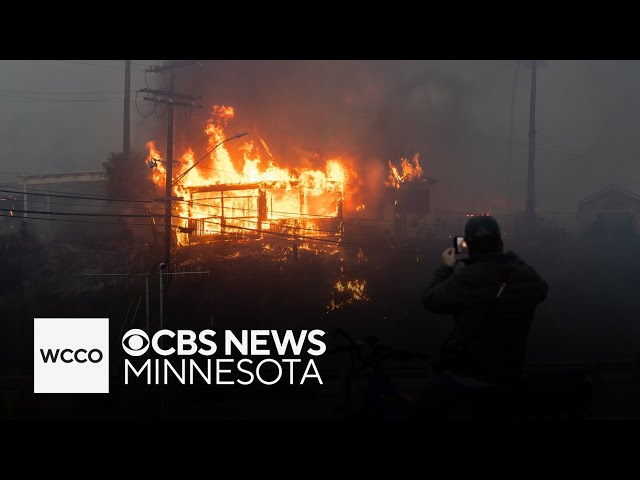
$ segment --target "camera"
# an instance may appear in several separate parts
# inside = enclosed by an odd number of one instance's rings
[[[457,236],[453,237],[453,245],[456,254],[462,254],[469,253],[468,246],[463,236]]]

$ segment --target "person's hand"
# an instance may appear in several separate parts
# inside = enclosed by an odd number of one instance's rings
[[[454,247],[449,247],[442,253],[441,257],[444,264],[452,268],[454,268],[456,264],[455,250]]]

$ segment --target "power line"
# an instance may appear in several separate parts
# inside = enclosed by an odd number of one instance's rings
[[[156,109],[156,105],[154,102],[153,108],[150,113],[146,115],[141,112],[138,105],[138,97],[139,93],[137,90],[136,95],[134,101],[135,106],[138,113],[144,118],[146,118],[150,116],[155,113]]]
[[[144,67],[146,68],[149,65],[135,62],[130,62],[132,66],[133,65]],[[104,60],[102,61],[107,61],[116,63],[120,63],[124,60]]]
[[[120,202],[143,203],[156,203],[161,200],[126,199],[113,197],[96,197],[73,195],[63,195],[55,193],[36,193],[31,190],[36,190],[39,192],[47,192],[47,190],[31,189],[26,192],[27,195],[46,196],[64,198],[81,199],[85,200],[108,201]],[[25,191],[8,190],[4,189],[0,189],[0,192],[17,194],[24,195]]]
[[[152,203],[158,203],[159,201],[132,199],[123,199],[107,197],[94,198],[75,195],[62,195],[54,193],[35,193],[29,190],[26,195],[31,195],[55,197],[77,199],[90,200],[106,202],[114,201],[127,202]],[[287,215],[294,217],[310,217],[324,219],[337,219],[338,217],[334,216],[278,211],[270,211],[273,213]],[[364,218],[354,217],[342,217],[343,219],[352,220],[375,221],[379,222],[394,223],[390,220]],[[189,202],[193,205],[201,206],[211,208],[221,208],[214,205],[193,202]],[[236,207],[226,206],[225,209],[252,211],[257,212],[257,209],[244,209]],[[22,194],[25,192],[1,189],[0,192],[18,194]],[[73,206],[90,206],[94,207],[98,205],[78,204],[74,203]],[[190,203],[186,200],[178,200],[172,203]],[[63,205],[71,205],[66,203],[54,202],[48,202]],[[48,192],[48,190],[38,190],[41,192]],[[128,207],[131,208],[146,208],[144,207]],[[44,201],[35,203],[48,203]]]
[[[195,162],[186,170],[180,174],[178,176],[175,180],[172,180],[172,187],[174,186],[183,178],[204,159],[224,143],[231,140],[239,138],[248,134],[247,132],[243,132],[245,133],[240,133],[228,138],[226,138],[217,144],[200,158],[199,160]]]
[[[294,230],[299,230],[320,232],[332,234],[338,234],[342,232],[338,231],[312,228],[299,226],[283,225],[278,225],[284,228]],[[227,224],[226,222],[235,220],[249,223],[259,225],[261,222],[247,218],[239,217],[224,217],[225,223],[225,227],[231,229],[236,228],[236,226]],[[354,232],[350,232],[350,234],[363,235],[369,235],[368,233]],[[191,218],[191,220],[197,220],[204,221],[208,219]],[[270,219],[270,223],[277,222],[278,219]],[[219,216],[209,217],[208,218],[223,218]],[[189,217],[178,217],[184,219]],[[330,217],[332,218],[339,219],[336,217]],[[280,219],[283,220],[288,220],[286,219]]]
[[[4,174],[19,175],[34,175],[34,173],[16,172],[0,171],[0,174]]]
[[[51,99],[23,97],[24,98],[12,97],[10,98],[0,98],[0,102],[11,103],[88,103],[117,103],[123,102],[124,99],[112,98],[114,99]]]
[[[72,203],[56,202],[44,200],[37,200],[29,199],[28,202],[30,204],[34,203],[39,204],[56,205],[71,206],[100,207],[100,205],[92,204],[76,203]],[[143,210],[147,211],[148,207],[128,206],[124,208],[132,209]],[[0,201],[9,201],[9,199],[4,199],[0,198]],[[15,201],[23,201],[21,200],[15,199]]]
[[[230,229],[238,229],[257,233],[270,238],[285,238],[285,239],[302,241],[305,243],[309,243],[327,245],[331,245],[339,247],[347,247],[367,249],[369,250],[374,249],[382,250],[379,245],[366,245],[348,242],[344,242],[341,240],[334,240],[318,237],[311,237],[284,233],[253,229],[245,227],[231,226]],[[390,245],[389,248],[384,248],[385,253],[389,251],[389,249],[402,253],[409,253],[413,255],[421,252],[397,249]],[[222,224],[208,220],[204,220],[204,222],[222,226]],[[237,233],[240,235],[249,236],[249,234]],[[185,219],[185,217],[173,216],[176,218],[180,218]],[[459,225],[451,225],[457,227]]]
[[[319,237],[308,237],[292,234],[282,233],[278,232],[264,231],[260,231],[256,229],[238,226],[230,226],[227,228],[233,229],[237,229],[259,233],[266,235],[289,238],[293,237],[299,240],[305,240],[305,239],[324,243],[337,244],[342,242],[336,240],[332,240]],[[220,226],[224,226],[220,223],[203,219],[203,223],[208,223]],[[174,214],[173,218],[188,219],[187,217],[175,216]],[[355,246],[359,246],[357,245],[353,244]]]
[[[8,212],[32,214],[59,215],[84,216],[113,217],[142,218],[150,218],[161,217],[164,215],[158,214],[114,214],[95,212],[63,212],[35,210],[8,209],[4,208],[0,208],[0,212]]]
[[[75,64],[85,65],[98,67],[116,69],[123,69],[126,67],[122,66],[108,65],[98,64],[87,62],[78,61],[64,60],[60,60],[60,62]],[[145,71],[142,69],[137,68],[134,70],[141,71]]]
[[[321,219],[335,219],[339,217],[335,216],[304,213],[290,212],[271,210],[269,212],[271,213],[287,215],[293,217],[311,217]],[[371,221],[392,223],[394,222],[391,220],[354,217],[343,217],[341,219]],[[180,200],[175,203],[188,203],[192,205],[214,208],[223,208],[223,207],[214,205],[201,203],[185,200]],[[239,207],[225,206],[224,209],[239,210],[258,212],[258,209],[245,208]],[[234,197],[224,197],[233,200]],[[217,199],[214,197],[207,197],[210,199]]]
[[[121,90],[115,91],[94,91],[72,92],[56,92],[48,91],[44,92],[40,91],[29,91],[7,90],[0,90],[0,94],[26,94],[49,95],[85,95],[108,94],[119,94],[123,92]]]
[[[160,198],[155,200],[99,196],[88,196],[91,194],[77,195],[65,195],[64,192],[42,189],[30,188],[27,192],[27,196],[44,196],[103,202],[143,203],[148,204],[158,203],[162,201]],[[294,217],[309,217],[323,219],[336,219],[336,216],[281,211],[273,210],[271,213],[287,215]],[[393,220],[353,217],[341,217],[346,220],[393,223]],[[434,213],[447,213],[468,214],[469,210],[465,211],[461,210],[454,210],[434,209]],[[0,189],[0,192],[18,195],[24,195],[24,191],[20,190]],[[191,202],[192,205],[201,206],[211,208],[221,208],[221,206],[196,202]],[[541,209],[540,213],[572,214],[576,212],[569,210],[563,211],[542,211]],[[225,209],[239,209],[256,212],[259,211],[256,209],[228,206],[224,206]],[[494,212],[490,215],[501,216],[515,216],[514,214]],[[171,203],[189,203],[189,200],[175,200]],[[86,206],[97,206],[99,205],[79,204],[75,203],[71,205]],[[130,208],[146,208],[144,207],[127,207]],[[215,199],[215,197],[209,197],[208,198]]]
[[[145,199],[129,197],[114,197],[106,195],[86,193],[75,194],[71,191],[42,189],[29,186],[27,193],[32,194],[32,191],[50,193],[52,197],[55,194],[64,194],[75,195],[71,198],[76,198],[92,200],[117,201],[146,202],[151,203],[161,201],[161,199]],[[21,189],[18,193],[24,193]]]
[[[322,229],[316,229],[303,227],[289,226],[284,226],[282,227],[294,230],[301,230],[314,231],[333,234],[337,234],[341,232]],[[460,224],[441,222],[443,223],[424,223],[423,226],[448,227],[452,227],[459,228]],[[259,222],[253,220],[240,218],[241,217],[225,217],[225,221],[234,219],[254,224],[259,224]],[[220,223],[210,221],[211,217],[204,219],[196,219],[192,218],[191,220],[199,220],[208,223],[213,223],[217,225],[223,225]],[[359,232],[348,232],[344,235],[370,235],[369,233]],[[224,226],[229,229],[242,228],[234,225],[229,225],[225,224]],[[188,217],[174,216],[175,218],[188,219]],[[253,231],[260,232],[257,229]],[[217,216],[214,218],[222,218]],[[275,231],[270,233],[276,233]],[[331,217],[334,218],[338,217]]]
[[[26,218],[22,217],[17,217],[0,213],[0,217],[4,217],[9,218],[16,220],[27,221],[35,220],[52,221],[59,221],[77,223],[93,223],[110,225],[127,226],[140,226],[165,227],[161,224],[137,223],[130,223],[110,222],[86,220],[62,219],[56,218],[30,217]]]

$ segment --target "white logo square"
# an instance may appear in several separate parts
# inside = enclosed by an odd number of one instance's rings
[[[34,318],[34,393],[109,393],[109,318]]]

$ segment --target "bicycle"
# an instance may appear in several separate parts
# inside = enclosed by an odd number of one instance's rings
[[[401,412],[408,407],[415,398],[413,389],[418,388],[438,371],[438,366],[430,355],[392,347],[385,345],[375,336],[367,336],[360,338],[354,338],[343,329],[337,328],[328,333],[333,336],[342,339],[347,344],[327,350],[326,355],[347,353],[350,359],[344,368],[343,383],[344,388],[342,401],[336,410],[349,417],[393,416],[394,411]],[[414,368],[402,370],[399,366],[414,362]],[[402,375],[406,379],[404,384],[401,380]],[[414,379],[414,383],[406,381],[408,379]],[[357,392],[362,394],[359,398]]]
[[[348,418],[411,418],[410,410],[426,382],[445,373],[441,367],[430,355],[392,347],[382,344],[376,336],[354,338],[343,329],[337,328],[330,332],[332,336],[342,339],[347,344],[327,350],[327,355],[347,353],[350,359],[343,368],[343,398],[335,410]],[[590,406],[592,393],[590,373],[587,369],[559,367],[544,371],[528,365],[519,382],[507,389],[488,387],[477,388],[451,417],[461,419],[523,419],[541,418],[582,419]],[[414,363],[414,369],[399,369],[398,364]],[[412,383],[409,378],[416,380]]]

